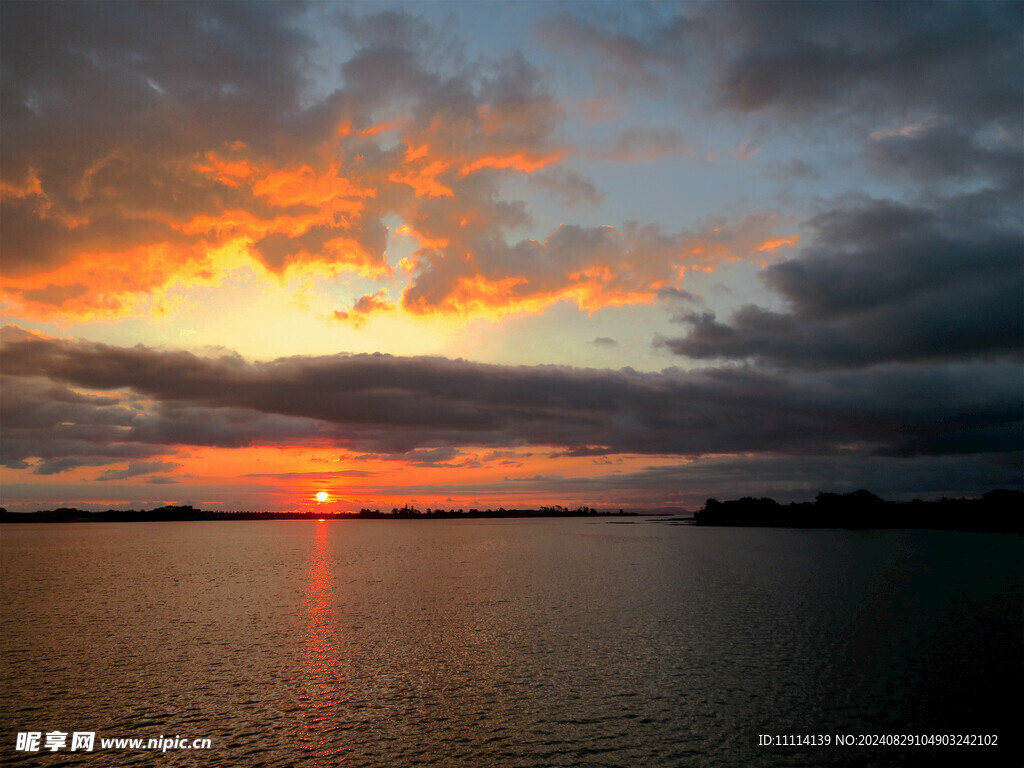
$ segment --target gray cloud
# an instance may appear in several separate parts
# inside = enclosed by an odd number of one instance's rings
[[[671,92],[673,82],[709,75],[718,102],[745,112],[777,107],[787,117],[837,111],[878,112],[890,109],[968,113],[982,120],[1006,116],[1018,120],[1022,89],[1017,73],[1022,66],[1021,31],[1024,26],[1024,10],[1015,2],[847,3],[778,0],[774,2],[715,2],[686,4],[676,15],[641,14],[640,23],[626,26],[612,15],[556,16],[541,29],[541,37],[571,55],[590,52],[598,59],[597,70],[605,75],[614,63],[615,79],[620,86]],[[699,60],[708,55],[713,63],[711,73],[700,71]]]
[[[991,135],[969,130],[963,126],[950,123],[943,125],[924,124],[919,129],[915,126],[902,133],[876,132],[865,145],[865,154],[872,172],[882,176],[908,176],[929,183],[977,179],[991,179],[999,186],[1019,191],[1024,181],[1024,151],[1019,142],[1006,133]]]
[[[554,167],[537,172],[529,177],[529,184],[542,188],[563,199],[569,207],[573,207],[584,204],[597,205],[604,199],[604,193],[598,190],[592,181],[578,172],[567,168],[559,167]]]
[[[186,353],[37,338],[14,332],[4,347],[5,373],[15,382],[42,377],[64,386],[38,398],[37,411],[63,406],[67,386],[122,393],[118,407],[122,428],[108,426],[110,407],[87,399],[75,406],[84,410],[23,424],[11,443],[8,465],[23,466],[28,458],[99,457],[109,464],[129,449],[156,455],[173,451],[176,445],[227,445],[272,444],[288,438],[364,452],[399,454],[431,464],[447,460],[461,447],[552,446],[577,456],[625,453],[695,455],[757,451],[780,455],[890,455],[1004,454],[1021,448],[1020,375],[1016,365],[980,363],[925,367],[879,366],[863,371],[781,374],[741,367],[648,373],[543,367],[505,367],[434,358],[400,358],[376,355],[284,358],[267,363],[247,363],[235,357],[203,358]],[[73,445],[61,444],[66,432],[77,435]]]
[[[160,473],[169,472],[182,465],[173,462],[159,461],[131,461],[125,469],[117,470],[112,469],[102,472],[95,480],[100,481],[121,481],[136,477]],[[150,481],[156,479],[151,477]]]
[[[1024,263],[1021,259],[1022,233],[1014,221],[1005,221],[991,201],[964,196],[931,206],[898,204],[887,200],[854,199],[807,222],[814,235],[799,257],[769,266],[762,274],[763,281],[786,301],[790,310],[781,312],[748,305],[736,311],[728,323],[719,322],[712,312],[684,312],[676,318],[692,326],[688,336],[658,340],[659,345],[693,358],[756,359],[782,365],[804,367],[861,366],[890,361],[959,360],[1007,357],[1020,360],[1024,333],[1019,299],[1024,293]]]
[[[914,109],[975,116],[979,120],[1020,117],[1021,83],[1014,73],[1023,65],[1020,33],[1024,26],[1024,13],[1018,3],[909,3],[752,2],[722,4],[717,10],[724,22],[720,28],[740,44],[720,63],[719,78],[722,99],[741,110],[754,110],[770,106],[803,112],[842,110],[876,112],[880,107],[903,110]]]
[[[253,444],[287,443],[296,439],[316,439],[319,429],[317,422],[261,413],[245,408],[219,408],[216,412],[178,402],[148,403],[122,391],[112,391],[101,396],[80,394],[62,384],[35,377],[5,377],[0,378],[0,428],[4,434],[0,446],[0,464],[14,468],[31,468],[35,474],[56,474],[83,466],[99,466],[129,462],[137,466],[156,466],[149,460],[175,453],[177,444],[236,447]]]

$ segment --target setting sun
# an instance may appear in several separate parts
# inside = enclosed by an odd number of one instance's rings
[[[324,491],[321,491],[316,494],[316,500],[321,503],[327,501],[328,497],[329,497],[328,493]]]

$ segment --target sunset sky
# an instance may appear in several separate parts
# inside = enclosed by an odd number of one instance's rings
[[[1022,488],[1024,245],[1024,3],[782,3],[419,2],[415,3],[1,2],[0,311],[3,326],[0,503],[10,510],[140,508],[186,503],[210,509],[279,510],[576,505],[616,508],[698,507],[708,496],[770,495],[784,502],[864,488],[894,500]]]

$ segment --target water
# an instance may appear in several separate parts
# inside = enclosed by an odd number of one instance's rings
[[[19,765],[402,766],[932,766],[941,755],[982,765],[1020,765],[1021,684],[1024,661],[1019,536],[933,532],[694,528],[658,522],[554,519],[450,521],[279,521],[5,526],[0,532],[3,583],[0,760]],[[966,733],[999,734],[1000,748],[759,747],[759,734]],[[15,752],[16,732],[56,730],[111,736],[211,738],[210,751]]]

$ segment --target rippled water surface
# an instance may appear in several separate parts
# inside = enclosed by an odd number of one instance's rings
[[[938,754],[980,765],[1019,765],[1022,677],[1021,538],[1014,535],[697,528],[647,521],[557,520],[290,521],[13,525],[1,529],[3,591],[0,759],[14,764],[280,766],[721,766],[934,765]],[[1001,749],[758,747],[759,734],[936,733],[999,733]],[[211,751],[28,753],[14,751],[16,731],[96,731],[98,736],[209,737]]]

